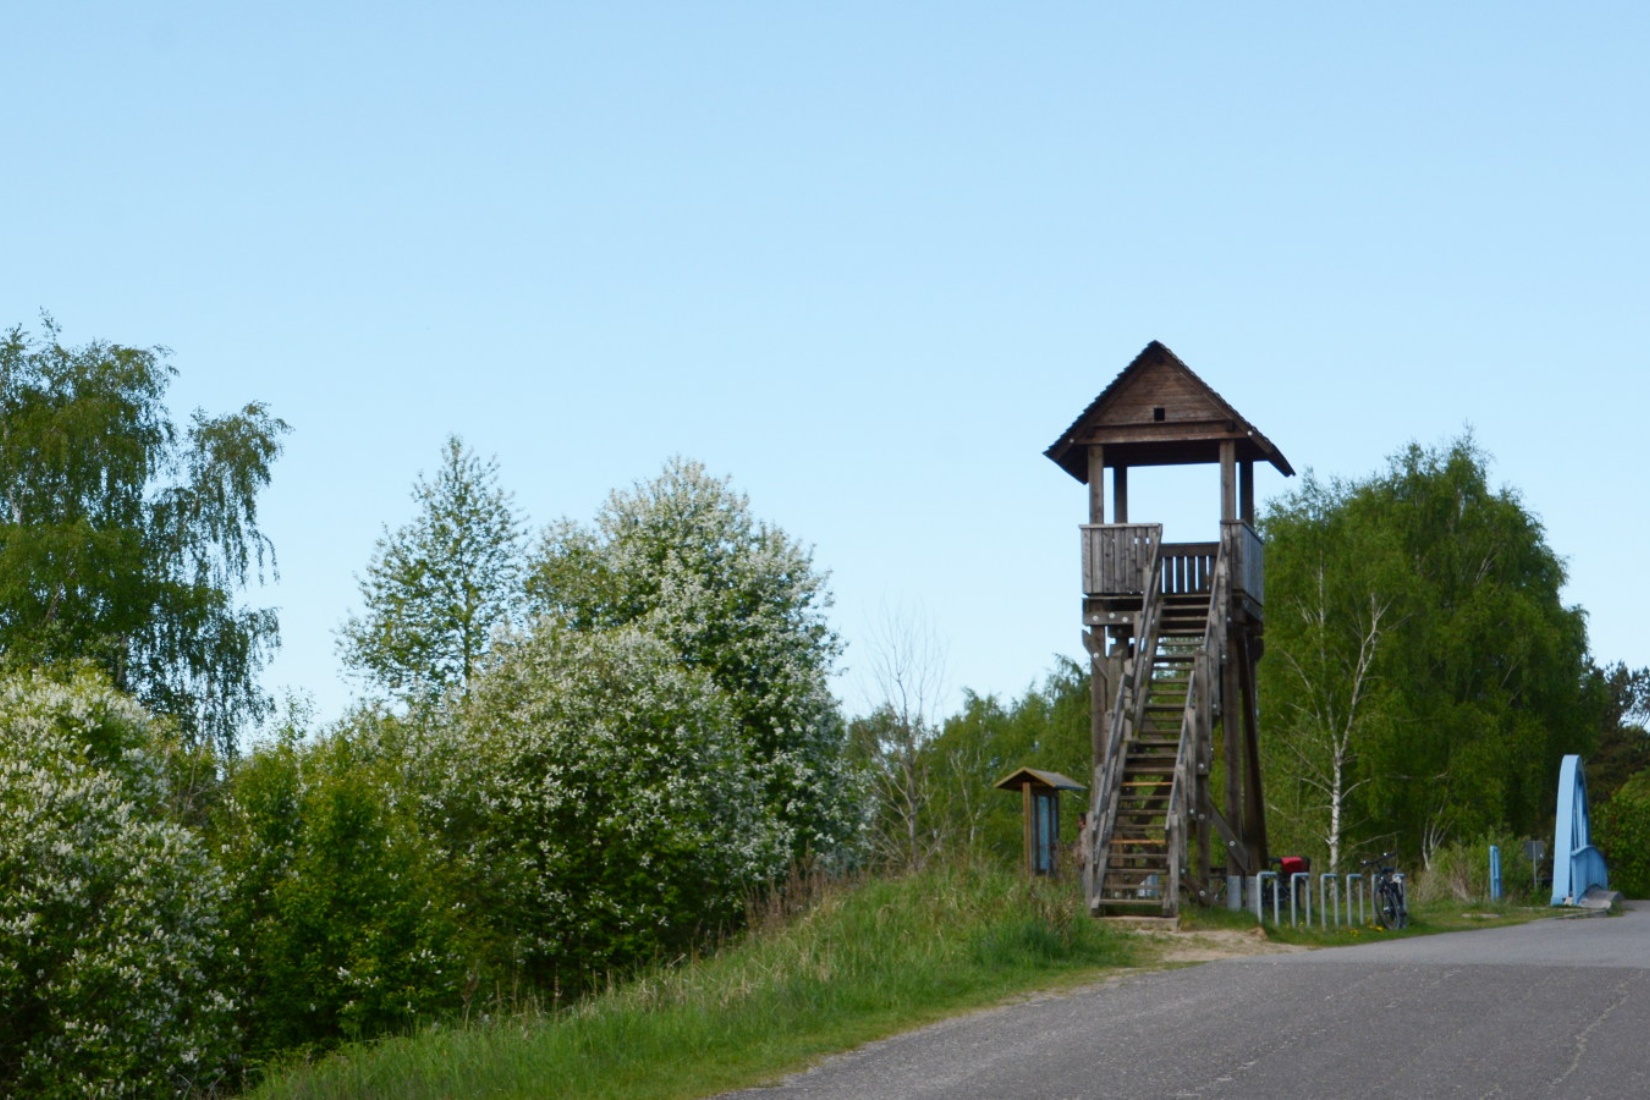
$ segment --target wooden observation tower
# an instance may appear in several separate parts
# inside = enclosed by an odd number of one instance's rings
[[[1213,899],[1216,867],[1231,879],[1265,869],[1267,853],[1259,748],[1256,666],[1262,651],[1264,588],[1263,544],[1254,530],[1254,464],[1267,461],[1287,477],[1294,472],[1280,451],[1166,347],[1154,341],[1141,352],[1045,453],[1089,489],[1089,522],[1081,527],[1085,644],[1091,656],[1094,773],[1088,822],[1083,835],[1085,892],[1093,915],[1177,916],[1183,895],[1202,904]],[[1128,475],[1130,467],[1216,463],[1220,471],[1220,522],[1217,542],[1164,544],[1161,525],[1129,522]],[[1112,471],[1112,515],[1107,523],[1105,471]]]

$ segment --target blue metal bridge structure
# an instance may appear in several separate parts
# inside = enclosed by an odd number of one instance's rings
[[[1575,906],[1591,889],[1608,890],[1607,867],[1602,853],[1591,843],[1588,800],[1581,756],[1572,754],[1563,757],[1559,783],[1553,865],[1551,906]]]

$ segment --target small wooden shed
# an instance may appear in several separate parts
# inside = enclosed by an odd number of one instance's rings
[[[997,789],[1022,791],[1023,802],[1026,869],[1029,875],[1056,875],[1058,871],[1059,815],[1059,793],[1064,790],[1083,791],[1085,787],[1065,775],[1055,772],[1023,767],[995,784]]]

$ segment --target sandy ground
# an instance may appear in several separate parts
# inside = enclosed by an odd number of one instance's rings
[[[1135,933],[1153,942],[1163,953],[1158,957],[1161,962],[1171,964],[1199,963],[1234,957],[1294,953],[1309,950],[1304,946],[1283,944],[1270,941],[1259,927],[1251,930],[1213,930],[1180,932],[1158,931],[1142,931]]]

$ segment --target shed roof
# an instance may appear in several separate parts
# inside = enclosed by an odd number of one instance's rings
[[[1239,461],[1269,461],[1287,477],[1295,473],[1279,449],[1164,345],[1154,339],[1098,396],[1044,454],[1082,483],[1088,480],[1087,446],[1102,444],[1106,467],[1218,463],[1221,442],[1234,440]]]
[[[1061,790],[1082,790],[1086,789],[1083,785],[1060,773],[1023,767],[993,785],[998,789],[1013,790],[1029,783],[1033,786],[1041,786]]]

